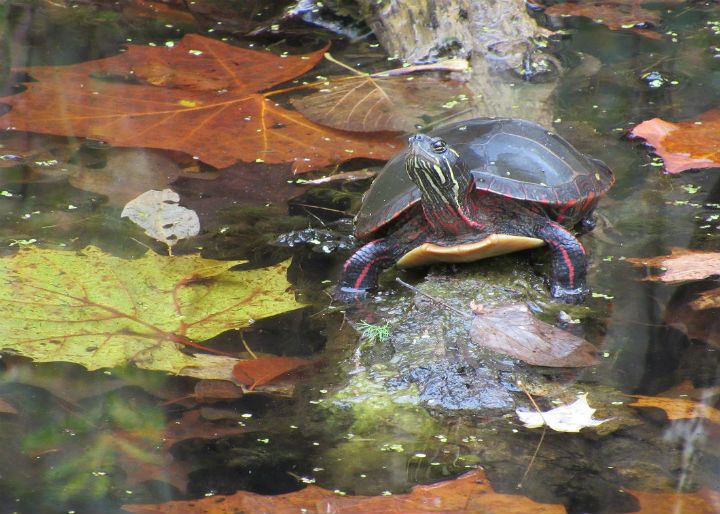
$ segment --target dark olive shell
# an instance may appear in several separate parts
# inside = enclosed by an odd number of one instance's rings
[[[490,192],[513,199],[542,204],[552,218],[568,226],[573,225],[593,209],[597,202],[614,182],[613,172],[601,162],[579,152],[563,138],[532,122],[507,118],[476,118],[440,127],[428,134],[434,137],[441,137],[458,152],[473,175],[476,189]],[[367,193],[356,219],[356,231],[361,238],[372,238],[373,234],[419,202],[420,192],[405,171],[405,149],[391,159],[382,170]]]

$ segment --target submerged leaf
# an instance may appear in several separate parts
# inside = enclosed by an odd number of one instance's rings
[[[654,407],[664,410],[669,420],[696,418],[705,418],[717,424],[720,424],[720,410],[709,405],[688,399],[683,398],[655,397],[640,395],[629,395],[637,400],[635,403],[627,404],[632,407]]]
[[[197,514],[270,513],[276,514],[367,513],[408,513],[443,514],[458,513],[509,514],[560,514],[566,512],[562,505],[538,503],[520,495],[496,493],[481,469],[475,469],[454,479],[434,484],[415,486],[409,493],[386,496],[344,496],[317,486],[311,485],[299,491],[276,495],[264,495],[241,491],[229,496],[215,496],[194,500],[169,502],[157,504],[125,504],[123,510],[140,514],[178,514],[191,512]]]
[[[533,365],[555,367],[580,367],[594,365],[597,348],[587,341],[568,332],[555,327],[536,318],[525,304],[513,304],[493,308],[471,305],[474,313],[470,331],[472,342],[519,359]]]
[[[182,171],[179,165],[164,151],[141,148],[113,148],[108,151],[106,162],[102,163],[102,167],[84,165],[75,167],[70,174],[70,184],[77,188],[106,195],[110,204],[120,206],[125,204],[145,191],[155,189],[161,189],[178,179]]]
[[[387,159],[400,149],[400,142],[387,133],[362,135],[332,129],[313,123],[298,112],[285,109],[270,99],[274,92],[259,93],[310,70],[323,57],[324,49],[305,55],[283,56],[241,48],[194,34],[188,34],[171,47],[130,45],[125,52],[114,57],[65,66],[40,66],[22,69],[36,80],[26,83],[24,92],[0,99],[13,108],[0,117],[0,127],[50,134],[98,138],[115,146],[150,147],[182,151],[218,168],[230,166],[239,160],[273,163],[292,163],[293,172],[299,173],[355,157]]]
[[[611,30],[627,30],[652,39],[661,39],[660,34],[650,29],[660,24],[660,14],[644,8],[640,5],[644,2],[651,3],[651,0],[615,0],[595,1],[581,0],[565,3],[554,4],[546,8],[544,12],[549,16],[566,16],[566,15],[587,17],[598,23],[602,23]],[[680,2],[685,0],[668,0],[668,2]]]
[[[0,399],[0,413],[13,414],[17,414],[18,412],[16,408],[8,402],[1,398]]]
[[[446,117],[463,108],[467,108],[464,103],[472,94],[463,83],[451,80],[443,80],[427,75],[395,76],[377,75],[332,77],[327,83],[316,87],[317,91],[309,95],[295,99],[291,102],[297,109],[314,121],[337,129],[368,132],[381,130],[416,131],[418,126],[426,123],[428,117],[441,115]]]
[[[247,326],[254,320],[301,307],[287,291],[287,262],[268,268],[239,272],[227,271],[241,261],[220,261],[204,259],[198,255],[167,257],[150,252],[134,260],[120,259],[91,246],[79,252],[59,251],[32,247],[22,249],[17,254],[0,259],[0,295],[5,299],[0,307],[1,348],[40,361],[64,361],[78,363],[91,370],[133,363],[139,367],[176,373],[185,368],[197,366],[201,361],[183,351],[183,347],[199,347],[197,343],[226,330]]]
[[[720,289],[716,280],[708,279],[709,280],[692,281],[677,288],[666,307],[663,316],[665,324],[670,328],[683,334],[690,340],[697,340],[720,348]]]
[[[720,492],[704,487],[700,487],[697,491],[690,493],[680,493],[676,491],[667,493],[655,492],[649,492],[625,489],[623,491],[634,496],[639,500],[640,506],[640,510],[635,512],[635,514],[663,514],[670,513],[693,514],[713,514],[720,513]]]
[[[265,357],[261,358],[244,360],[234,365],[233,372],[233,376],[241,383],[248,386],[251,391],[256,387],[269,383],[287,374],[308,366],[314,363],[304,359],[293,357]]]

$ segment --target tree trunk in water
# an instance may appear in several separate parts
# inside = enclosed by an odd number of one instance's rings
[[[521,67],[526,53],[534,47],[532,40],[540,34],[540,30],[527,13],[524,0],[384,0],[380,2],[373,0],[357,0],[367,14],[366,21],[388,53],[409,62],[418,62],[453,55],[464,57],[479,54],[486,57],[507,62],[510,68]]]
[[[477,106],[468,116],[498,116],[521,117],[548,126],[552,119],[552,109],[548,101],[555,83],[546,81],[541,84],[527,83],[523,78],[544,72],[543,66],[553,68],[547,77],[558,73],[551,58],[537,51],[537,41],[542,35],[542,31],[528,14],[523,0],[357,0],[366,15],[366,21],[388,54],[412,63],[435,60],[445,57],[456,56],[470,58],[473,73],[467,85],[476,92],[476,97],[472,103]]]

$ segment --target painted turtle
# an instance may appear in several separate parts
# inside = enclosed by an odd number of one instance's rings
[[[580,153],[561,137],[532,122],[506,118],[477,118],[438,128],[427,135],[410,136],[408,147],[387,163],[366,195],[356,219],[356,235],[367,242],[346,261],[336,296],[346,301],[360,298],[377,285],[379,274],[395,263],[404,268],[438,262],[465,262],[547,244],[551,251],[550,288],[552,296],[571,302],[579,302],[587,291],[585,250],[569,229],[592,229],[592,214],[597,203],[614,181],[614,174],[602,162]]]

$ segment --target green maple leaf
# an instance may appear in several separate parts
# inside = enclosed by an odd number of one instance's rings
[[[133,363],[141,368],[179,372],[184,368],[202,365],[199,359],[181,351],[226,330],[248,326],[252,321],[301,307],[295,300],[286,278],[288,262],[262,269],[246,271],[228,271],[244,261],[220,261],[204,259],[198,255],[168,257],[149,252],[140,258],[132,260],[117,258],[92,246],[79,252],[59,251],[30,247],[22,249],[15,255],[0,259],[0,323],[0,350],[13,352],[40,361],[64,361],[78,363],[91,370]]]

